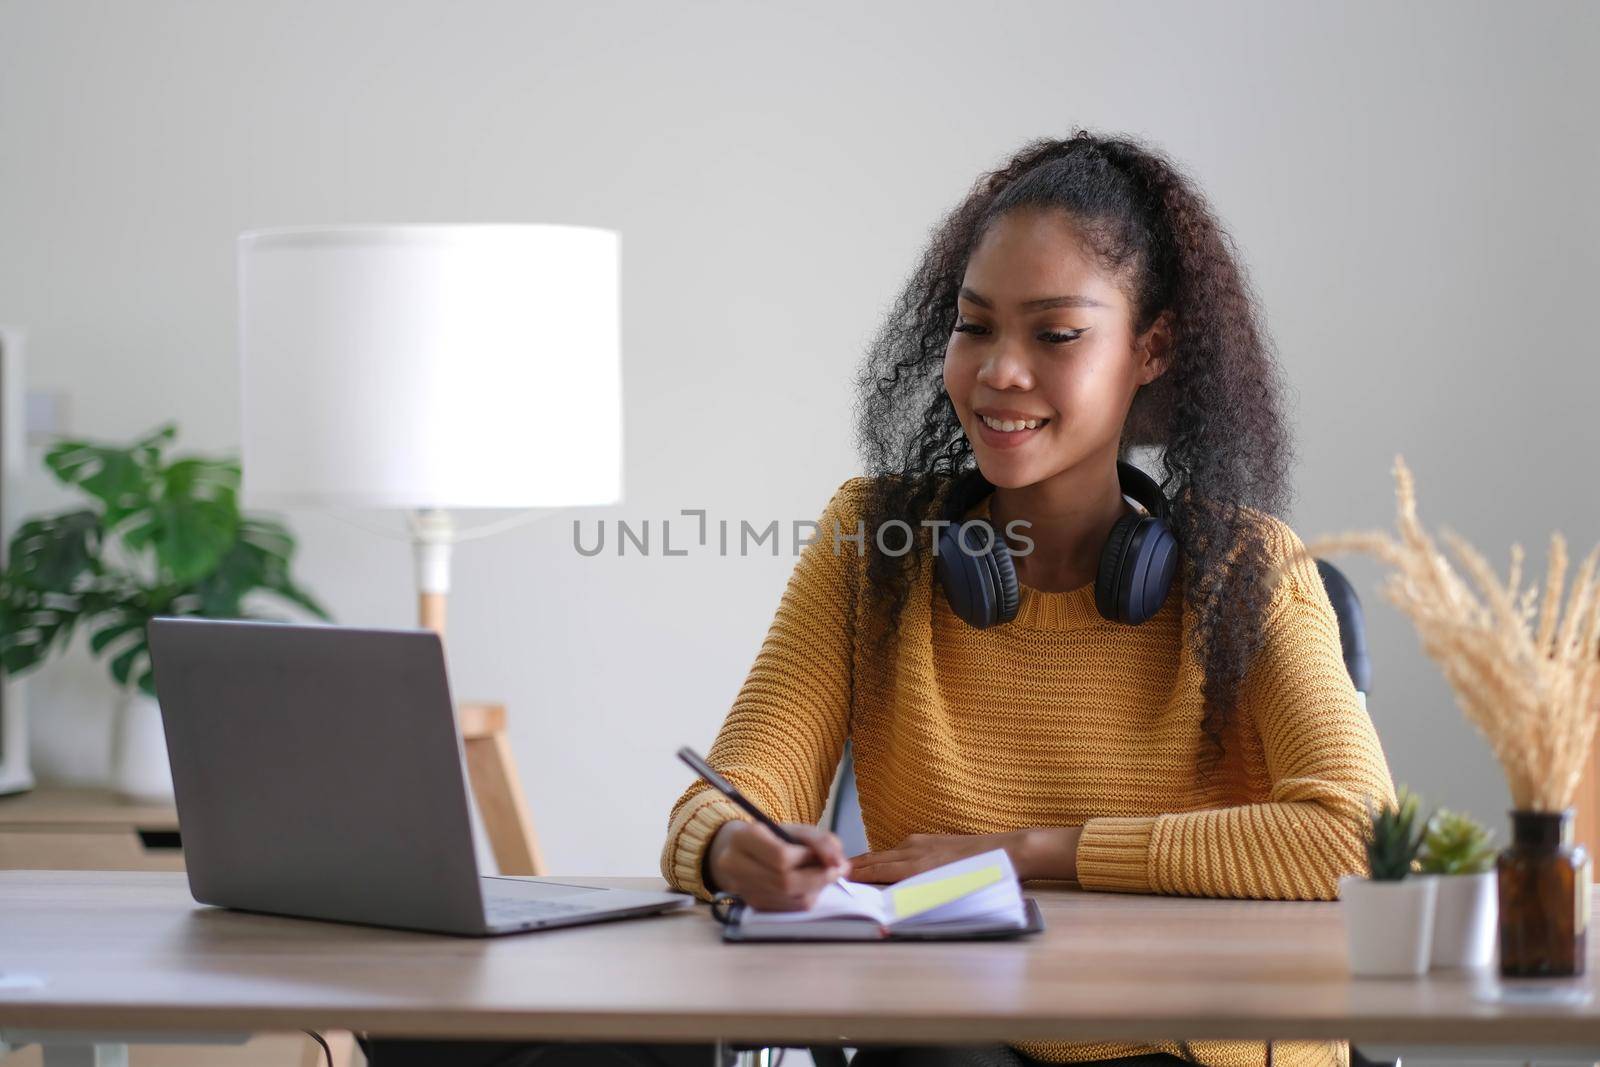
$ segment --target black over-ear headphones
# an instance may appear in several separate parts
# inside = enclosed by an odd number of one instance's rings
[[[1101,553],[1094,592],[1097,609],[1108,620],[1136,626],[1158,612],[1170,590],[1179,560],[1178,544],[1168,524],[1168,503],[1155,481],[1138,468],[1118,460],[1117,468],[1121,492],[1146,508],[1148,515],[1123,515],[1111,529]],[[937,547],[936,570],[954,614],[978,629],[1012,621],[1020,604],[1018,583],[1008,543],[983,519],[961,520],[961,514],[977,500],[969,500],[951,524],[941,529]]]

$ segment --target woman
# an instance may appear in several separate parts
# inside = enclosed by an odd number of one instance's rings
[[[1281,899],[1334,899],[1338,876],[1365,868],[1360,841],[1366,801],[1394,799],[1383,750],[1343,665],[1335,617],[1314,565],[1277,513],[1286,502],[1289,449],[1273,355],[1232,244],[1191,182],[1158,153],[1131,140],[1078,132],[1064,140],[1037,140],[979,183],[939,228],[872,347],[861,378],[858,432],[870,474],[845,482],[823,511],[820,536],[803,551],[757,659],[707,758],[805,844],[787,845],[700,782],[674,804],[661,864],[668,882],[703,898],[724,889],[764,909],[805,909],[835,877],[885,884],[967,855],[1004,846],[1022,879],[1068,879],[1089,890]],[[1110,532],[1130,512],[1117,465],[1136,446],[1154,446],[1180,562],[1172,590],[1141,619],[1108,620],[1095,595]],[[856,1063],[1348,1063],[1345,1042],[1172,1042],[1037,1042],[975,1050],[864,1049]],[[1015,618],[980,628],[958,617],[936,574],[933,521],[987,518],[1014,550]],[[871,851],[847,858],[837,837],[816,828],[846,739],[853,739],[860,804]]]

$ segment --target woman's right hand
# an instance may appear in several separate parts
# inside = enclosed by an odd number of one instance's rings
[[[848,873],[851,864],[837,835],[804,823],[783,823],[783,829],[802,844],[787,844],[761,824],[736,818],[720,826],[709,847],[706,863],[715,890],[738,894],[750,906],[767,912],[809,909],[824,887]]]

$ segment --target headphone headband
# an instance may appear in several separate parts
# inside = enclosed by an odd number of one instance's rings
[[[1102,549],[1094,587],[1096,608],[1108,620],[1135,625],[1152,617],[1166,599],[1178,566],[1178,545],[1168,525],[1169,504],[1155,479],[1130,463],[1116,461],[1120,492],[1144,508],[1147,515],[1123,515],[1113,526]],[[958,475],[944,507],[944,517],[952,523],[937,537],[935,562],[954,614],[979,629],[1012,620],[1019,608],[1019,587],[1007,542],[982,520],[962,521],[964,514],[995,489],[974,467]],[[968,529],[975,522],[989,531],[988,546],[972,545]]]
[[[1122,460],[1117,460],[1117,471],[1121,492],[1143,506],[1150,516],[1166,521],[1170,518],[1169,503],[1157,482],[1143,470]],[[957,521],[986,496],[992,493],[995,487],[986,481],[974,467],[957,476],[958,482],[947,500],[944,518]]]
[[[1169,502],[1155,480],[1141,469],[1129,463],[1119,460],[1117,466],[1120,486],[1123,493],[1145,507],[1150,516],[1165,521],[1169,520]]]

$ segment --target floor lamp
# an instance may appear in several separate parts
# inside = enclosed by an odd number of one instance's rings
[[[478,508],[537,509],[614,504],[623,497],[618,233],[566,224],[301,228],[252,231],[238,238],[243,493],[244,503],[272,507],[390,509],[405,512],[415,555],[419,624],[444,634],[452,545],[497,530],[536,513],[473,529],[458,527],[455,512]],[[457,708],[474,796],[501,874],[544,874],[537,841],[507,743],[502,705],[474,703]]]

